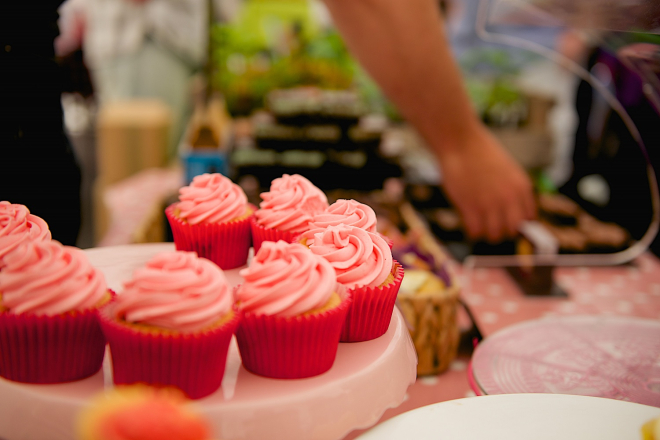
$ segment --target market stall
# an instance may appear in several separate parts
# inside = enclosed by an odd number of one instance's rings
[[[433,62],[413,56],[423,46],[381,53],[383,62],[403,61],[383,76],[373,66],[371,36],[349,19],[363,10],[342,10],[329,0],[327,10],[305,1],[250,0],[232,14],[212,2],[186,10],[194,31],[168,33],[148,20],[169,17],[154,1],[129,5],[143,14],[146,44],[115,71],[91,69],[99,84],[142,63],[137,53],[153,57],[150,69],[163,63],[201,72],[193,81],[171,87],[160,97],[145,93],[168,75],[134,79],[135,95],[99,103],[91,124],[96,180],[86,190],[94,233],[84,238],[85,250],[60,244],[47,222],[20,202],[0,200],[0,439],[96,439],[105,431],[200,429],[200,440],[312,439],[463,438],[474,436],[505,438],[658,438],[660,410],[660,264],[658,256],[660,204],[656,174],[660,96],[658,56],[660,12],[653,2],[641,0],[620,6],[619,14],[588,14],[604,6],[556,1],[494,2],[443,2],[431,11],[448,22],[436,29],[454,47],[457,66],[444,63],[442,80],[451,90],[439,88]],[[452,127],[470,139],[471,160],[462,161]],[[385,36],[407,37],[395,13]],[[168,98],[185,89],[190,106],[173,107]],[[578,37],[558,25],[583,26],[587,17],[594,19]],[[450,57],[428,40],[427,51]],[[331,11],[345,37],[327,20]],[[205,46],[185,46],[191,35]],[[65,106],[70,128],[77,115]],[[465,45],[478,36],[489,45]]]

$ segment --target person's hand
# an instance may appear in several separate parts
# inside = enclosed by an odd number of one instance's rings
[[[474,239],[485,237],[489,242],[498,242],[507,237],[515,236],[522,221],[536,217],[536,208],[530,179],[525,172],[504,149],[485,127],[480,126],[465,140],[463,145],[450,149],[444,149],[439,158],[443,176],[443,186],[448,196],[461,215],[468,235]]]

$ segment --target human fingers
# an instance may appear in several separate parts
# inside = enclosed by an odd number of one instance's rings
[[[504,216],[500,207],[494,209],[490,209],[484,212],[485,224],[485,234],[488,241],[493,244],[501,242],[505,232]]]
[[[505,228],[507,237],[511,238],[515,237],[518,233],[519,228],[522,221],[526,219],[525,212],[524,201],[517,201],[505,208],[504,214],[505,220]]]
[[[461,211],[463,221],[467,234],[469,238],[474,239],[481,237],[484,233],[483,223],[481,222],[481,218],[479,214],[476,210],[467,208],[463,208]]]
[[[522,214],[524,219],[531,220],[536,218],[537,214],[537,210],[536,203],[533,192],[533,186],[530,179],[525,175],[525,180],[519,184],[519,199],[521,204],[522,210]]]
[[[528,220],[532,220],[537,218],[537,207],[536,200],[533,195],[531,191],[523,198],[524,214],[524,218]]]

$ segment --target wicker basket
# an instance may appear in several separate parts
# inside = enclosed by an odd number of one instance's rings
[[[416,294],[400,293],[398,297],[398,305],[409,326],[410,331],[418,356],[417,375],[428,375],[437,374],[445,371],[456,356],[459,340],[459,331],[457,323],[457,315],[459,292],[459,287],[454,279],[453,285],[441,291]]]
[[[422,253],[432,256],[435,266],[430,269],[434,272],[443,274],[433,288],[421,289],[413,293],[400,290],[397,303],[408,325],[418,356],[417,375],[432,375],[445,371],[456,357],[460,336],[457,320],[460,287],[457,278],[450,269],[447,256],[426,225],[410,204],[405,203],[400,206],[401,216],[409,227],[408,240]],[[401,258],[405,265],[405,254]]]

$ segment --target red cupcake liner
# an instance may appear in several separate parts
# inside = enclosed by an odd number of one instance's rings
[[[86,378],[98,372],[102,365],[106,341],[99,325],[96,308],[80,312],[76,311],[54,316],[28,314],[14,314],[10,312],[0,312],[0,376],[18,382],[40,384],[49,384],[69,382]]]
[[[261,247],[262,242],[267,241],[274,241],[283,240],[289,243],[293,243],[300,236],[299,232],[295,233],[286,231],[281,231],[276,229],[266,228],[258,224],[254,216],[251,216],[250,224],[252,235],[252,239],[255,255]]]
[[[174,215],[175,203],[166,208],[165,213],[172,230],[175,245],[177,250],[188,251],[195,251],[199,256],[210,260],[224,270],[232,269],[246,264],[252,236],[250,226],[251,215],[241,220],[217,224],[203,224],[191,225],[183,221]]]
[[[272,378],[293,379],[316,376],[330,370],[336,357],[341,330],[351,301],[351,295],[342,291],[342,302],[336,307],[317,314],[285,318],[251,313],[246,313],[236,334],[243,365],[247,370],[259,375]]]
[[[113,316],[113,304],[110,304],[99,311],[101,326],[110,346],[113,370],[113,379],[115,384],[125,384],[144,383],[154,386],[173,386],[179,388],[191,399],[198,399],[213,393],[220,387],[223,378],[230,341],[240,321],[241,315],[236,309],[232,318],[217,328],[193,333],[176,333],[167,331],[147,330],[117,321]]]
[[[383,335],[388,329],[391,319],[393,310],[399,289],[404,276],[404,269],[395,259],[393,267],[394,281],[384,286],[378,287],[360,287],[348,290],[353,297],[353,301],[347,315],[341,336],[341,342],[359,342],[374,339]]]

